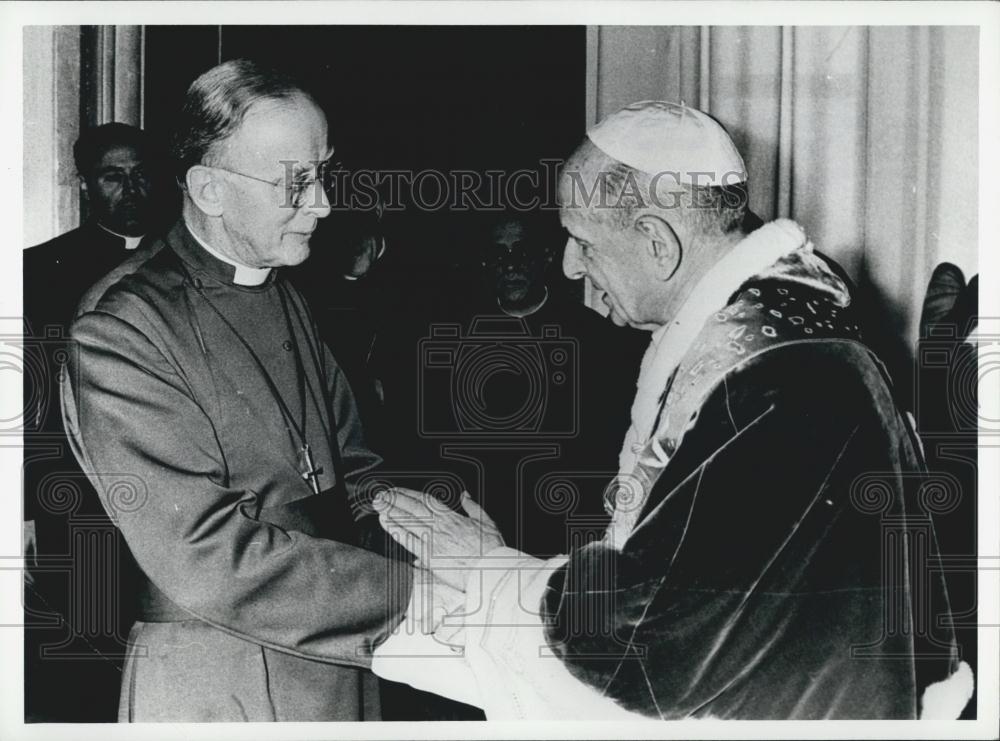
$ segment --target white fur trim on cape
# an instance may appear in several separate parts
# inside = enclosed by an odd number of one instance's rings
[[[619,473],[627,475],[633,471],[639,453],[651,435],[667,380],[688,351],[709,317],[726,305],[728,299],[747,280],[757,275],[794,250],[812,248],[800,226],[791,220],[783,219],[766,224],[741,241],[707,273],[701,278],[673,321],[656,330],[642,361],[636,393],[631,410],[632,424],[626,435],[619,457]]]
[[[969,665],[963,661],[955,672],[946,679],[932,684],[927,687],[922,695],[920,720],[957,720],[973,695],[974,681],[973,673]]]

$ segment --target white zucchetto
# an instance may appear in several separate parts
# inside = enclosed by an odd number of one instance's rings
[[[690,185],[710,186],[733,185],[746,181],[747,175],[743,160],[727,132],[709,115],[681,104],[663,101],[641,101],[632,104],[606,117],[587,132],[587,136],[595,145],[612,158],[650,175],[665,173],[664,186],[674,182]]]

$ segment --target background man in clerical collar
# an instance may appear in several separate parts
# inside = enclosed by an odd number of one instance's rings
[[[154,188],[153,163],[149,161],[150,148],[146,135],[138,128],[121,123],[108,123],[86,132],[74,144],[74,158],[85,198],[85,203],[92,217],[101,227],[129,241],[141,237],[149,231],[153,214],[152,201]]]
[[[554,256],[553,245],[540,238],[540,229],[528,215],[508,215],[501,218],[492,225],[484,253],[483,265],[494,290],[498,307],[504,312],[513,316],[526,316],[538,310],[545,302],[548,296],[546,274]]]
[[[33,333],[41,335],[43,327],[57,325],[66,330],[83,293],[125,259],[128,251],[136,249],[144,236],[157,230],[172,209],[169,187],[158,187],[161,161],[157,149],[147,134],[139,128],[121,123],[109,123],[85,131],[74,144],[74,158],[81,182],[84,218],[81,226],[24,252],[24,315]]]

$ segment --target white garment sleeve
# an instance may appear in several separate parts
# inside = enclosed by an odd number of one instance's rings
[[[432,604],[432,583],[420,569],[414,571],[414,583],[410,600],[402,620],[387,640],[378,646],[373,653],[372,671],[384,679],[407,684],[418,689],[471,705],[482,707],[476,678],[465,659],[461,648],[440,639],[435,633],[426,631],[422,616],[427,615],[426,606]],[[461,634],[454,640],[461,641]]]
[[[564,555],[545,562],[504,546],[478,560],[477,569],[466,584],[465,614],[448,616],[446,626],[461,621],[464,626],[464,655],[457,654],[433,635],[426,635],[413,627],[409,616],[419,614],[416,584],[406,618],[389,639],[376,649],[372,667],[378,676],[481,707],[489,720],[579,720],[646,719],[623,708],[574,677],[548,647],[540,607],[550,576],[568,560]]]
[[[588,720],[641,719],[573,676],[548,646],[540,608],[550,576],[567,562],[567,557],[561,556],[546,561],[529,557],[511,548],[500,548],[480,560],[481,568],[467,583],[465,624],[466,644],[465,659],[476,677],[483,700],[483,708],[489,720]]]

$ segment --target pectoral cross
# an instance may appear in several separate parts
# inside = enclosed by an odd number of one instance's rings
[[[320,492],[318,477],[324,470],[320,467],[316,466],[308,443],[304,443],[300,450],[300,454],[302,459],[304,470],[301,474],[302,478],[307,481],[314,494],[319,494]]]

